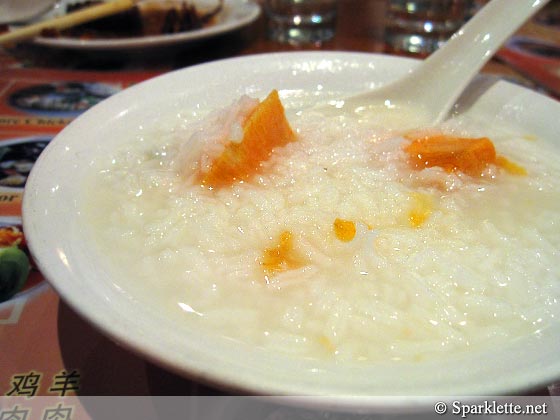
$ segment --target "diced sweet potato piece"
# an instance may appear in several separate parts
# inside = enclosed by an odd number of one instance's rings
[[[236,181],[245,180],[259,171],[261,163],[269,158],[274,148],[283,146],[295,140],[295,135],[286,118],[284,110],[277,91],[273,90],[256,108],[247,119],[243,127],[243,137],[241,142],[229,141],[222,153],[212,162],[209,171],[200,174],[200,180],[203,185],[213,188],[229,185]]]
[[[356,234],[356,226],[354,222],[338,218],[334,222],[334,230],[336,237],[340,240],[344,242],[349,242],[353,240]]]
[[[318,342],[327,352],[332,354],[336,353],[337,349],[334,343],[325,335],[320,335],[318,338]]]
[[[284,231],[280,236],[278,244],[273,247],[265,249],[263,255],[261,262],[265,274],[269,275],[293,269],[297,269],[305,265],[304,260],[294,248],[293,237],[291,231]]]
[[[412,227],[417,228],[424,224],[427,219],[429,218],[432,213],[433,205],[431,197],[425,194],[415,192],[411,194],[412,207],[409,212],[409,222]]]
[[[473,176],[480,176],[487,165],[495,163],[496,159],[496,152],[493,144],[487,137],[477,138],[465,138],[450,136],[441,134],[426,137],[411,139],[413,141],[404,149],[408,154],[408,158],[411,165],[417,169],[422,169],[436,166],[442,168],[448,172],[453,172],[458,171]]]

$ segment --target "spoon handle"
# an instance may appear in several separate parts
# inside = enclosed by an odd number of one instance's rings
[[[421,116],[423,123],[438,124],[446,118],[456,101],[467,86],[500,47],[504,41],[518,29],[528,19],[550,1],[548,0],[491,0],[477,13],[438,50],[400,79],[376,89],[347,98],[342,104],[345,109],[357,110],[380,104],[389,109],[412,108]]]
[[[465,25],[447,41],[443,47],[427,58],[424,64],[419,67],[420,77],[427,81],[424,94],[428,103],[433,104],[441,110],[434,119],[436,123],[440,122],[445,118],[457,99],[472,79],[491,58],[505,41],[512,34],[531,16],[547,4],[549,0],[493,0],[484,7]]]

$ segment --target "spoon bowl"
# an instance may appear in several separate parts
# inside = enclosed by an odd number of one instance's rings
[[[387,85],[342,100],[331,102],[329,107],[333,112],[340,113],[340,110],[348,112],[362,112],[381,108],[385,110],[414,109],[425,125],[441,123],[448,116],[456,101],[467,86],[485,64],[490,60],[506,39],[539,10],[547,4],[549,0],[492,0],[477,13],[438,50],[428,57],[422,64],[411,71],[403,78]]]

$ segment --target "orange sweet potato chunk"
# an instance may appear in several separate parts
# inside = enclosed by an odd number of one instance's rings
[[[283,146],[295,140],[295,135],[285,116],[285,112],[277,91],[273,90],[255,109],[250,115],[243,126],[243,137],[240,143],[230,141],[222,152],[212,163],[208,172],[200,174],[200,182],[207,187],[214,188],[230,185],[234,182],[245,180],[259,171],[261,164],[269,158],[274,148]]]
[[[271,275],[280,272],[299,268],[306,264],[303,259],[296,250],[294,246],[293,236],[290,231],[285,231],[281,233],[278,243],[273,247],[265,249],[261,261],[261,265],[266,275]]]
[[[409,212],[409,222],[412,227],[417,228],[423,225],[429,218],[432,213],[433,205],[432,200],[430,196],[425,194],[414,192],[410,196],[412,207]]]
[[[409,163],[415,168],[420,170],[425,168],[437,166],[442,168],[448,172],[453,172],[458,171],[473,176],[480,176],[482,172],[488,165],[496,163],[496,152],[493,144],[487,137],[477,138],[466,138],[450,136],[442,134],[411,139],[412,141],[405,149],[408,155]]]
[[[335,234],[337,238],[341,241],[345,242],[349,242],[353,240],[356,234],[356,224],[352,221],[336,218],[333,224]]]

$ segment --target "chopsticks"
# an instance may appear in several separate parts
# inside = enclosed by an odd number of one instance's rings
[[[130,9],[135,6],[138,0],[113,0],[102,4],[96,5],[48,20],[43,21],[20,28],[0,35],[0,45],[10,43],[15,43],[40,35],[43,30],[50,29],[62,30],[93,20],[121,12]]]

